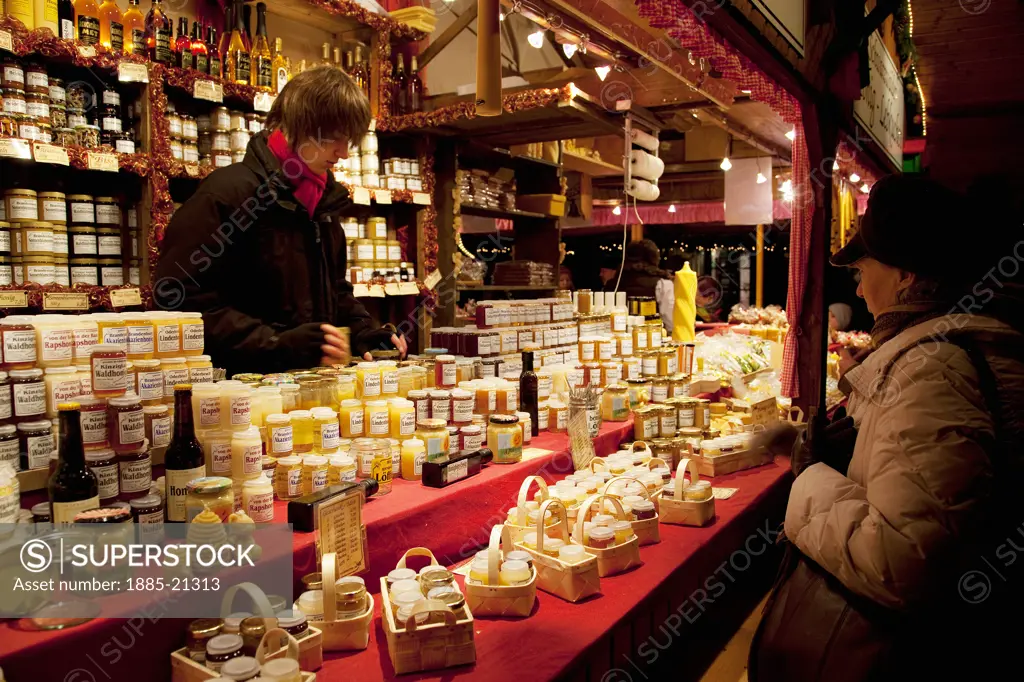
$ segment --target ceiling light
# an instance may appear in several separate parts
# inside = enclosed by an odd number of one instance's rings
[[[870,193],[870,188],[869,186],[865,181],[860,188],[860,190],[864,193]]]
[[[795,128],[788,131],[785,135],[785,137],[791,141],[795,140],[796,135],[796,131]]]
[[[531,46],[538,49],[542,48],[544,41],[545,34],[543,30],[539,29],[528,36],[528,41]]]
[[[571,59],[576,53],[578,48],[575,43],[564,43],[562,46],[563,53],[567,59]]]
[[[617,215],[615,216],[621,215],[622,211],[620,206],[616,205],[613,209],[612,211],[613,215]]]
[[[850,182],[855,184],[860,181],[860,177],[859,175],[855,173],[851,173],[849,177]]]
[[[499,11],[499,21],[504,21],[506,18],[506,14],[503,12],[505,11]]]
[[[837,171],[841,169],[839,165],[838,160],[834,160],[834,162],[832,168],[833,171]]]
[[[758,184],[763,184],[767,182],[767,179],[762,172],[757,173],[756,182]]]
[[[601,81],[605,80],[611,69],[612,68],[606,65],[604,66],[595,67],[595,71],[599,77]]]
[[[670,204],[670,205],[668,208],[668,212],[670,213],[674,213],[676,212],[676,208],[674,204]]]
[[[731,162],[728,157],[724,157],[719,167],[724,171],[729,171],[732,167]]]

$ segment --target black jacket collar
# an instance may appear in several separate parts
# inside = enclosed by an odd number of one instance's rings
[[[302,208],[294,197],[293,188],[283,173],[280,162],[270,149],[267,141],[270,131],[263,131],[250,139],[243,162],[252,171],[264,182],[269,182],[275,191],[277,203],[287,210],[296,211]],[[333,174],[329,172],[324,193],[314,213],[314,218],[319,222],[323,216],[336,214],[351,204],[348,190],[334,179]]]

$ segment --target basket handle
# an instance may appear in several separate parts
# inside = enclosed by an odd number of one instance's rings
[[[543,502],[539,511],[537,526],[537,551],[543,554],[543,545],[546,532],[544,521],[546,515],[546,511],[550,508],[554,509],[553,514],[558,513],[560,517],[555,526],[561,528],[563,541],[568,545],[569,539],[567,513],[565,508],[561,501],[556,499],[548,499]]]
[[[450,627],[455,625],[457,620],[455,615],[451,608],[443,602],[439,600],[426,599],[419,602],[411,609],[410,616],[405,625],[407,632],[415,632],[417,627],[416,616],[422,613],[440,613],[444,616],[445,624]]]
[[[512,546],[511,534],[508,528],[503,523],[492,527],[490,534],[488,549],[488,585],[495,586],[499,584],[500,561],[503,556],[502,547],[507,552],[508,548]]]
[[[802,424],[804,421],[804,414],[803,410],[799,407],[794,405],[795,406],[791,406],[787,414],[787,418],[791,423]],[[796,414],[796,419],[792,419],[795,412]]]
[[[603,495],[610,495],[609,491],[612,484],[617,481],[632,481],[640,484],[644,497],[650,501],[651,497],[649,492],[647,489],[645,484],[633,476],[627,474],[623,474],[610,479],[608,483],[606,483],[602,492]]]
[[[336,592],[335,583],[337,579],[336,558],[336,553],[327,553],[322,558],[322,582],[324,617],[324,621],[332,621],[336,620]]]
[[[669,464],[663,459],[659,457],[652,457],[648,464],[648,469],[652,471],[657,468],[656,464],[664,467],[669,469]]]
[[[233,611],[234,598],[239,591],[243,591],[248,594],[257,608],[260,616],[266,619],[275,617],[275,614],[269,601],[262,589],[257,585],[251,582],[244,582],[230,587],[225,593],[222,599],[221,606],[222,618],[228,617]]]
[[[428,548],[420,547],[414,547],[406,551],[398,561],[396,568],[406,568],[406,559],[413,556],[418,556],[429,557],[431,565],[438,565],[438,562],[432,553]]]
[[[255,657],[261,666],[282,648],[282,644],[287,647],[287,658],[295,660],[299,659],[300,651],[298,642],[295,637],[282,628],[272,628],[265,633],[257,647]]]
[[[636,440],[631,444],[630,451],[632,453],[645,450],[650,452],[650,448],[647,442],[643,440]],[[643,446],[640,450],[636,449],[638,444]]]
[[[600,467],[603,471],[607,471],[607,464],[604,458],[596,457],[590,461],[590,469],[592,473],[597,473],[597,466],[600,465]]]
[[[526,526],[528,520],[525,506],[527,501],[527,495],[533,482],[537,483],[542,495],[543,500],[549,499],[548,487],[544,481],[540,476],[528,476],[522,483],[518,494],[517,505],[516,525],[521,526]]]
[[[683,500],[683,486],[684,474],[689,472],[690,476],[690,486],[695,485],[700,479],[699,473],[696,460],[692,460],[687,457],[681,459],[677,467],[674,487],[675,495],[675,499],[679,501]]]
[[[588,498],[584,503],[577,515],[577,519],[574,528],[573,537],[579,544],[583,545],[583,525],[592,511],[594,505],[605,500],[610,500],[615,508],[617,512],[619,520],[626,520],[624,510],[618,499],[609,495],[602,493],[598,493]]]

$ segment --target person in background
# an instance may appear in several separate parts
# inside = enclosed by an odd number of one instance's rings
[[[621,257],[614,255],[607,257],[603,262],[599,270],[599,277],[602,291],[610,291],[614,290],[617,276],[621,262]]]
[[[338,215],[350,205],[348,191],[334,180],[331,170],[337,160],[347,158],[349,145],[360,140],[370,125],[370,104],[352,79],[337,68],[317,67],[292,78],[271,106],[264,132],[251,137],[244,160],[213,172],[201,183],[193,196],[175,213],[166,231],[154,281],[154,300],[160,308],[203,312],[207,351],[232,374],[240,372],[272,372],[324,364],[347,363],[352,353],[368,357],[371,349],[397,348],[405,355],[406,339],[375,327],[364,306],[354,298],[352,286],[346,281],[346,239]],[[348,327],[348,338],[338,327]]]
[[[833,331],[847,331],[853,316],[853,312],[852,307],[845,303],[838,302],[829,305],[829,329]]]
[[[652,240],[645,239],[640,241],[631,243],[626,247],[625,260],[618,282],[617,291],[625,291],[628,297],[651,297],[657,301],[659,314],[663,320],[668,320],[667,327],[670,331],[674,300],[673,273],[660,268],[661,256],[659,248]],[[608,290],[615,290],[616,279],[612,279],[608,285]]]

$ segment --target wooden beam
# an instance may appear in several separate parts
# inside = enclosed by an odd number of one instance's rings
[[[726,131],[732,136],[745,142],[755,148],[771,155],[779,157],[789,162],[791,158],[791,152],[780,147],[754,134],[747,128],[732,120],[727,116],[718,112],[705,109],[701,109],[694,112],[700,121],[716,126]]]
[[[431,60],[453,41],[455,37],[468,27],[477,18],[477,7],[474,3],[465,12],[458,16],[455,22],[448,26],[440,36],[433,40],[430,44],[419,56],[418,61],[418,65],[420,69],[424,68]]]

